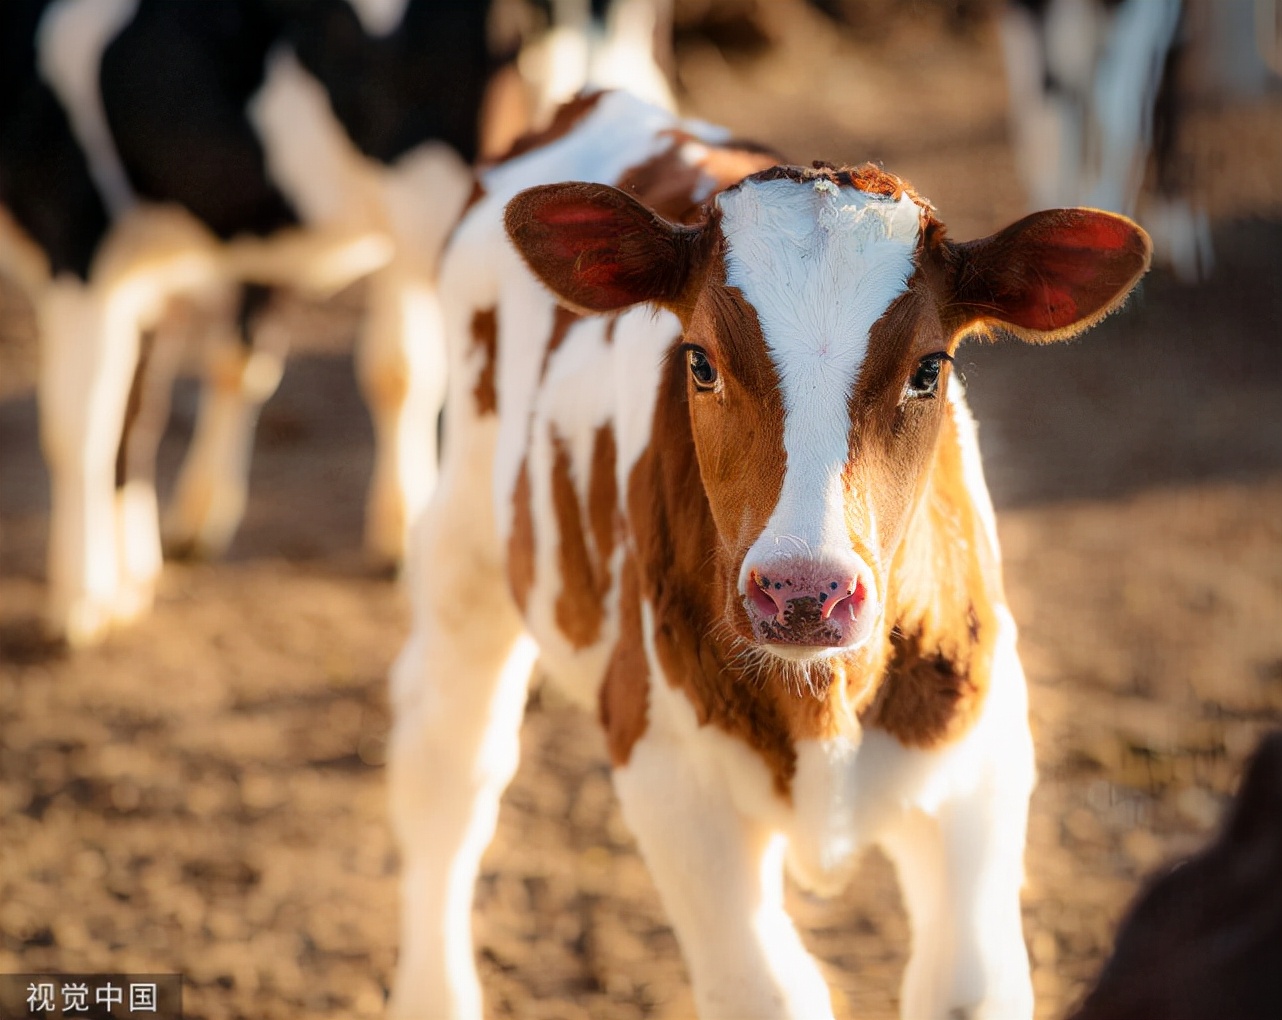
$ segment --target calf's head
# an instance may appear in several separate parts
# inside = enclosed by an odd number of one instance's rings
[[[712,199],[705,222],[693,227],[670,224],[616,188],[572,182],[532,188],[516,196],[506,209],[507,232],[531,268],[562,301],[579,310],[608,313],[644,301],[675,311],[685,328],[681,347],[691,428],[706,500],[719,536],[728,592],[727,621],[740,635],[782,658],[804,661],[859,647],[875,632],[884,611],[889,569],[929,473],[944,414],[952,356],[965,333],[996,325],[1034,343],[1074,336],[1116,307],[1149,265],[1148,237],[1125,217],[1079,208],[1037,213],[992,236],[963,244],[949,241],[929,206],[902,182],[881,170],[778,167],[753,175]]]

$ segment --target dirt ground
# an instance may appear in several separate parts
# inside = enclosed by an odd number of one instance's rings
[[[31,324],[11,293],[0,305],[0,833],[0,972],[183,972],[188,1018],[377,1017],[397,953],[396,860],[384,811],[385,673],[407,630],[403,591],[361,565],[360,522],[372,440],[349,366],[358,291],[307,312],[282,388],[263,412],[248,520],[224,563],[168,567],[154,616],[96,650],[68,656],[39,639],[47,485],[36,444]],[[1282,383],[1277,348],[1282,302],[1282,108],[1277,92],[1247,102],[1202,105],[1194,122],[1196,166],[1215,219],[1216,273],[1205,285],[1184,288],[1156,270],[1127,309],[1080,342],[1035,350],[1015,343],[965,349],[958,361],[978,418],[1028,674],[1041,779],[1032,806],[1024,905],[1040,1018],[1063,1017],[1101,961],[1117,917],[1145,871],[1198,845],[1216,820],[1258,735],[1282,720]],[[490,1016],[554,1020],[673,1020],[693,1014],[679,951],[615,804],[596,723],[542,686],[528,706],[523,765],[507,797],[474,904],[478,949]],[[873,40],[842,40],[802,19],[777,51],[751,61],[726,59],[710,46],[687,48],[680,65],[688,110],[779,146],[794,159],[882,160],[932,198],[959,239],[996,228],[1022,211],[1004,124],[1004,87],[995,35],[985,27],[957,36],[930,24]],[[893,1017],[908,934],[889,865],[874,852],[848,893],[828,903],[791,893],[793,909],[847,1016]],[[183,380],[160,462],[167,485],[191,429],[196,390]]]

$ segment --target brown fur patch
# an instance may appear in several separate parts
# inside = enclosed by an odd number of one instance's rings
[[[588,492],[589,524],[604,585],[602,594],[609,589],[609,565],[613,555],[620,526],[618,493],[615,473],[617,453],[613,427],[608,422],[599,427],[594,436]]]
[[[550,124],[541,130],[528,132],[517,138],[510,147],[496,162],[503,162],[514,159],[536,149],[550,144],[569,134],[572,129],[592,111],[606,93],[602,92],[581,93],[560,106],[556,111]]]
[[[690,393],[690,428],[699,441],[694,443],[700,473],[699,482],[719,534],[734,558],[741,559],[768,521],[782,487],[786,462],[782,426],[784,413],[778,375],[767,352],[756,313],[737,289],[724,286],[724,264],[719,260],[708,272],[699,300],[686,328],[685,340],[701,346],[720,374],[720,390]],[[743,639],[753,639],[752,627],[738,597],[737,589],[728,590],[723,609]]]
[[[856,167],[838,167],[822,161],[816,161],[810,168],[791,165],[777,165],[746,177],[742,183],[749,181],[769,181],[783,179],[805,184],[826,180],[840,187],[848,187],[897,200],[905,194],[926,212],[934,210],[932,204],[917,192],[911,184],[871,163],[866,163]]]
[[[593,496],[604,505],[589,502],[591,509],[590,519],[585,523],[573,474],[573,464],[566,441],[549,425],[549,433],[553,454],[551,485],[553,506],[559,535],[558,564],[562,585],[554,610],[557,626],[576,649],[588,647],[598,641],[605,613],[604,601],[610,587],[610,564],[605,549],[613,550],[616,499],[613,475],[614,445],[612,430],[606,425],[595,437],[589,488]],[[595,554],[588,544],[588,524],[596,547]],[[609,467],[608,479],[600,477],[607,463]]]
[[[620,581],[620,634],[608,666],[600,692],[599,713],[611,761],[616,768],[628,764],[632,748],[647,728],[650,676],[645,653],[639,584],[635,562],[631,556],[624,560]]]
[[[749,175],[772,165],[778,160],[774,154],[761,149],[711,146],[684,132],[674,130],[664,133],[672,138],[671,146],[643,163],[624,172],[615,185],[671,222],[690,225],[707,219],[703,201],[709,190],[707,185],[711,181],[713,193],[720,191]],[[691,163],[682,152],[689,145],[698,146],[702,156]]]
[[[515,601],[522,612],[526,609],[529,593],[533,585],[535,573],[535,535],[532,510],[532,493],[527,460],[523,460],[513,494],[513,522],[508,545],[507,566],[509,585]]]
[[[497,397],[495,383],[497,352],[497,322],[496,309],[492,307],[475,311],[471,321],[472,343],[481,351],[482,363],[473,391],[478,415],[494,414],[497,409]]]

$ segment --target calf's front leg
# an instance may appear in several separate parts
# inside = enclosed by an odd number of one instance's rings
[[[700,1020],[831,1020],[833,1013],[828,989],[813,958],[808,954],[783,906],[784,836],[738,813],[720,776],[702,766],[680,741],[646,735],[634,746],[628,763],[615,771],[614,780],[626,820],[636,836],[679,940],[689,969]]]
[[[920,757],[944,794],[929,796],[878,838],[895,863],[912,930],[912,951],[902,984],[901,1017],[917,1020],[1028,1020],[1033,1014],[1033,1000],[1028,958],[1022,931],[1020,896],[1029,797],[1034,781],[1033,752],[1021,670],[1010,647],[997,656],[1004,674],[995,679],[985,717],[958,748],[941,752],[899,750],[905,757]],[[885,734],[869,732],[864,743],[894,740]]]

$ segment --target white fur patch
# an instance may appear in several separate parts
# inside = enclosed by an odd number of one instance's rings
[[[133,17],[139,0],[61,0],[49,7],[41,20],[36,41],[40,74],[58,97],[66,112],[73,132],[87,159],[90,173],[111,216],[117,217],[134,203],[135,197],[108,128],[99,83],[102,55],[109,43]]]
[[[503,211],[508,201],[524,188],[568,179],[613,184],[629,169],[665,151],[671,142],[662,132],[677,129],[713,144],[724,139],[725,131],[696,121],[682,120],[625,92],[605,93],[577,127],[566,136],[482,174],[486,197],[471,210],[454,235],[442,269],[442,290],[475,310],[498,305],[499,353],[496,387],[501,420],[495,467],[495,502],[499,527],[506,531],[511,498],[524,454],[530,418],[537,395],[543,352],[552,327],[553,301],[545,288],[533,278],[504,235]],[[618,464],[630,467],[648,440],[649,422],[662,354],[676,332],[671,317],[654,318],[654,312],[641,308],[625,314],[616,329],[615,367],[608,377],[618,422]],[[450,335],[468,336],[454,328]],[[597,385],[587,375],[584,385]]]
[[[848,188],[826,188],[778,179],[747,183],[719,198],[728,250],[726,258],[727,282],[739,289],[756,310],[769,351],[781,381],[785,417],[783,426],[787,465],[779,502],[744,564],[764,560],[779,551],[820,556],[826,549],[846,553],[849,547],[841,476],[849,457],[850,397],[868,350],[870,329],[897,297],[906,291],[919,236],[921,210],[906,193],[898,201]]]
[[[249,104],[250,118],[265,149],[268,173],[308,225],[358,222],[367,223],[377,205],[376,187],[363,160],[335,117],[323,86],[303,68],[289,48],[280,46],[269,55],[264,83]]]
[[[954,421],[962,457],[963,480],[969,499],[977,511],[994,557],[999,558],[999,547],[995,517],[991,499],[986,483],[978,441],[977,426],[966,401],[964,386],[959,376],[955,375],[948,381],[948,396],[950,411]]]
[[[386,36],[395,31],[401,23],[409,0],[348,0],[360,21],[365,32],[371,36]]]

